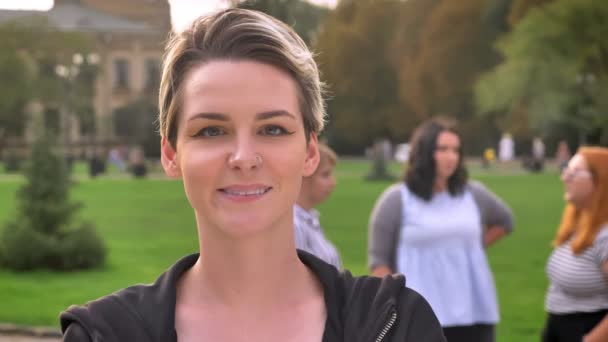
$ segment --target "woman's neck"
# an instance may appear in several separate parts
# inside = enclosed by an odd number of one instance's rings
[[[446,191],[448,188],[448,183],[447,179],[436,179],[433,186],[433,193],[440,193]]]
[[[201,236],[201,252],[198,262],[183,276],[178,289],[178,296],[190,303],[196,303],[204,307],[223,306],[227,305],[244,310],[274,306],[282,303],[297,302],[301,296],[319,295],[320,288],[317,278],[298,258],[294,245],[293,226],[289,225],[275,231],[270,230],[255,236],[236,239]]]
[[[303,188],[301,191],[296,203],[299,206],[303,209],[307,211],[309,211],[315,207],[315,202],[314,204],[312,200],[310,200],[310,196],[309,196],[307,191]]]

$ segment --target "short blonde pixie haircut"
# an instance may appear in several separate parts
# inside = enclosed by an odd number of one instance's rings
[[[182,86],[187,74],[194,68],[214,60],[244,60],[258,62],[273,66],[285,72],[293,78],[298,86],[300,110],[302,114],[307,142],[311,133],[320,133],[324,127],[325,107],[323,96],[323,85],[320,80],[318,67],[314,60],[313,55],[304,42],[289,26],[270,16],[257,11],[233,8],[220,11],[208,16],[201,17],[194,21],[189,28],[172,36],[167,44],[163,60],[159,96],[159,128],[161,137],[165,138],[176,148],[178,118],[182,107]]]

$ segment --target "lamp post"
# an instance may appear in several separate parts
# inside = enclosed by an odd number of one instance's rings
[[[63,102],[63,110],[61,114],[61,128],[64,140],[64,150],[65,156],[69,161],[73,157],[71,149],[72,141],[72,124],[71,122],[74,118],[76,107],[74,104],[75,99],[74,94],[75,90],[78,85],[78,77],[81,73],[82,69],[87,66],[94,66],[98,64],[100,60],[99,55],[95,53],[91,53],[84,55],[80,53],[73,54],[69,64],[57,64],[55,67],[55,74],[62,80],[64,97]]]

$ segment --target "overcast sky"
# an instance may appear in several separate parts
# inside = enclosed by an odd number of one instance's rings
[[[191,20],[204,13],[221,7],[223,0],[170,0],[172,20],[175,27],[179,29],[187,25]],[[23,9],[46,10],[51,9],[54,0],[21,0],[17,1],[13,0],[0,0],[0,9]],[[323,5],[334,6],[338,0],[307,0],[310,2]]]

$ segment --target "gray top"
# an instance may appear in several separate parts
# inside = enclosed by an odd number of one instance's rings
[[[396,269],[396,253],[402,219],[402,210],[403,206],[401,192],[402,182],[391,186],[383,192],[376,202],[370,218],[368,233],[368,265],[371,269],[380,265],[389,266],[394,272]],[[483,227],[500,226],[504,228],[510,233],[513,229],[513,214],[509,207],[499,198],[478,181],[469,181],[466,186],[465,191],[470,191],[478,208]]]
[[[555,314],[561,314],[599,311],[608,309],[608,282],[602,271],[602,264],[608,260],[608,223],[598,234],[593,244],[579,255],[574,254],[571,247],[571,239],[554,249],[547,263],[546,270],[550,283],[545,302],[546,311]]]

